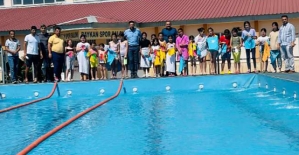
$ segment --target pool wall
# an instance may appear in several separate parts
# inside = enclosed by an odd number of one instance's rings
[[[218,90],[233,89],[233,85],[238,86],[235,88],[247,88],[252,87],[257,85],[257,75],[253,74],[243,74],[239,75],[208,76],[186,77],[162,78],[140,79],[132,79],[124,80],[123,90],[120,95],[136,93],[140,94],[145,93],[157,93],[166,92],[168,88],[170,92],[190,91],[209,90]],[[66,96],[68,91],[72,91],[72,96],[96,96],[101,94],[100,89],[104,90],[104,93],[102,94],[108,97],[112,95],[117,91],[119,84],[120,80],[110,80],[108,81],[95,81],[83,82],[61,83],[58,84],[58,88],[52,97],[53,98],[58,97],[62,97]],[[49,83],[45,84],[31,84],[27,85],[23,84],[17,85],[6,85],[0,86],[0,93],[4,93],[7,99],[29,99],[40,98],[48,95],[51,91],[53,87],[54,83]],[[38,92],[38,97],[33,96],[35,92]],[[136,92],[132,91],[135,89]]]
[[[62,97],[66,96],[68,91],[72,91],[72,96],[91,96],[100,95],[100,90],[103,89],[104,91],[104,95],[108,97],[114,94],[117,90],[119,86],[119,80],[113,80],[111,81],[99,81],[79,82],[63,83],[59,83],[57,88],[58,88],[55,92],[52,97]],[[0,86],[0,93],[4,93],[6,97],[6,99],[17,99],[21,98],[25,99],[32,98],[40,98],[48,95],[51,91],[54,85],[53,83],[49,83],[45,84],[31,84],[27,85],[23,84],[19,85],[6,85]],[[38,92],[38,97],[35,97],[33,93]]]
[[[258,75],[257,78],[258,83],[259,83],[261,88],[272,90],[276,89],[276,92],[280,92],[282,93],[284,89],[285,91],[285,95],[288,96],[293,96],[294,93],[299,93],[299,83],[294,81],[287,80],[274,77],[273,77],[266,75]],[[266,88],[266,85],[268,85],[268,88]]]

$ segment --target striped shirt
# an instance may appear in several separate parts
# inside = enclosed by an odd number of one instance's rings
[[[292,24],[288,23],[285,25],[283,25],[280,27],[278,39],[278,43],[280,43],[282,45],[291,45],[291,43],[295,41],[296,38],[295,33],[295,28]]]

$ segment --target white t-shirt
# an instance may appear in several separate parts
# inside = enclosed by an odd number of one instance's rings
[[[19,45],[20,47],[20,43],[19,40],[16,39],[14,40],[7,39],[5,43],[5,46],[9,48],[9,50],[11,50],[16,51],[18,47]],[[7,56],[12,56],[12,54],[8,52],[7,51]],[[15,56],[18,56],[18,53],[16,53]]]
[[[261,45],[264,45],[266,41],[269,41],[269,37],[267,36],[263,36],[265,37],[259,36],[261,37],[258,37],[257,41],[260,42]]]
[[[40,54],[39,53],[39,48],[40,38],[36,35],[34,36],[30,34],[28,36],[27,34],[24,40],[26,43],[27,41],[27,54],[36,55]]]

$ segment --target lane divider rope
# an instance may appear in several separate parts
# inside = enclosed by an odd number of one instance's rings
[[[45,140],[63,128],[67,126],[79,118],[93,110],[101,106],[110,101],[118,96],[122,89],[123,81],[122,79],[121,79],[117,92],[112,96],[93,106],[83,111],[75,116],[71,118],[65,122],[56,127],[45,134],[41,136],[36,140],[29,145],[17,154],[20,155],[25,155],[30,152],[30,151],[36,147]]]
[[[31,104],[39,102],[50,98],[54,93],[56,89],[58,84],[56,83],[58,82],[55,82],[51,91],[49,95],[45,97],[31,101],[24,103],[13,106],[0,110],[0,113],[8,112],[9,111],[19,108],[29,105],[31,105]]]

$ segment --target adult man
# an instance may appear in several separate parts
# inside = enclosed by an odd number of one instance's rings
[[[139,61],[139,42],[141,38],[141,33],[139,29],[137,28],[135,28],[135,23],[134,21],[130,21],[129,24],[129,29],[125,30],[124,34],[127,39],[128,43],[128,52],[129,68],[131,72],[131,78],[138,78],[137,74]]]
[[[20,49],[20,44],[19,40],[15,38],[15,31],[11,30],[12,31],[9,31],[10,38],[6,40],[5,45],[7,53],[9,66],[10,68],[10,73],[11,79],[13,84],[16,84],[18,79],[18,66],[19,60],[18,53]]]
[[[32,65],[33,62],[34,71],[34,75],[35,75],[33,82],[36,83],[37,83],[37,66],[40,60],[43,57],[40,46],[40,40],[38,36],[36,34],[36,30],[37,30],[36,26],[32,26],[31,29],[31,34],[26,35],[24,41],[24,56],[26,59],[25,79],[25,83],[28,84],[28,72]]]
[[[43,77],[44,77],[43,81],[45,82],[49,82],[51,81],[51,77],[50,75],[51,69],[50,65],[51,63],[51,59],[47,56],[49,55],[48,50],[48,43],[49,35],[46,30],[46,25],[41,25],[40,28],[41,33],[38,34],[38,35],[40,39],[40,45],[43,56],[43,58],[39,66],[38,71],[42,71]]]
[[[55,82],[59,82],[61,79],[61,73],[63,68],[63,64],[65,59],[64,48],[64,41],[60,36],[61,32],[61,28],[59,27],[55,27],[55,31],[53,35],[49,38],[48,43],[49,58],[52,58],[52,61],[54,65],[54,78]]]
[[[161,34],[162,32],[164,39],[168,44],[168,37],[171,36],[172,36],[173,40],[175,41],[178,34],[177,30],[175,28],[171,27],[171,22],[169,21],[166,22],[166,27],[162,29],[162,30]]]
[[[283,25],[280,28],[278,39],[278,48],[280,48],[282,58],[285,60],[285,72],[290,73],[295,73],[294,66],[293,48],[295,45],[295,38],[296,40],[295,31],[295,27],[290,23],[288,23],[288,16],[286,15],[281,16],[281,17]]]
[[[169,21],[166,22],[166,27],[162,29],[162,32],[161,32],[163,35],[164,40],[168,43],[168,37],[171,36],[172,36],[173,40],[176,41],[176,36],[177,38],[178,33],[176,29],[176,28],[171,27],[171,22]],[[170,73],[166,72],[166,76],[170,75],[168,74]],[[176,69],[176,64],[175,66],[175,71]],[[174,73],[176,77],[176,75],[178,74]]]

